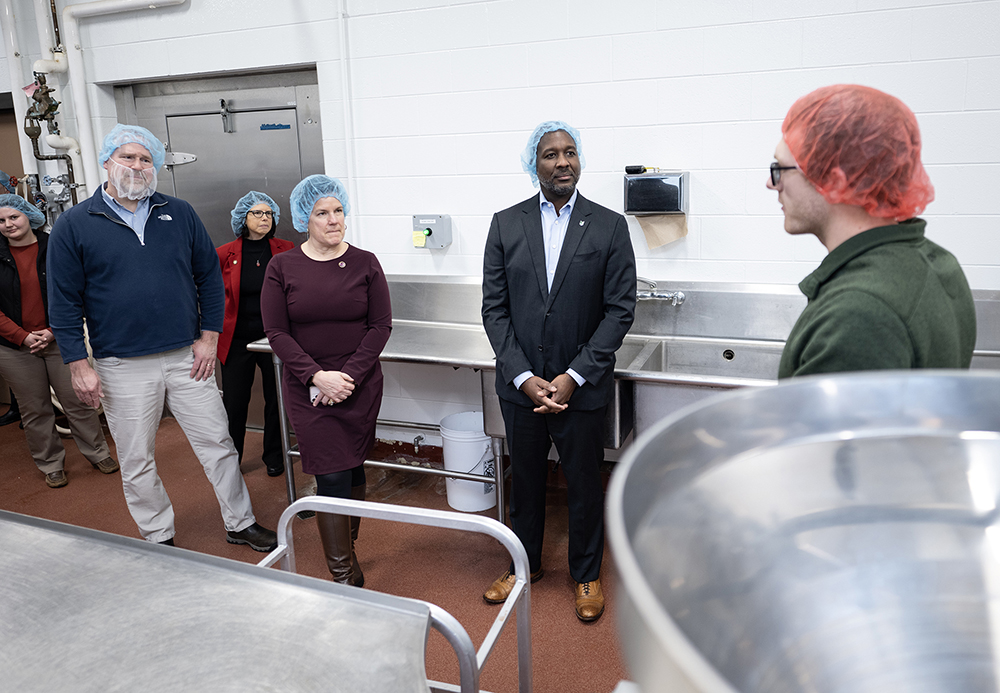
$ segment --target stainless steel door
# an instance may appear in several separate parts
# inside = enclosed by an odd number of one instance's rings
[[[199,215],[217,246],[233,240],[230,219],[230,213],[238,199],[251,190],[263,191],[276,201],[281,211],[280,237],[298,240],[292,228],[288,200],[291,189],[303,178],[299,154],[298,130],[295,108],[275,110],[257,110],[231,113],[230,119],[234,132],[225,133],[220,113],[166,116],[170,151],[194,154],[198,157],[193,163],[171,166],[175,195],[191,203]]]

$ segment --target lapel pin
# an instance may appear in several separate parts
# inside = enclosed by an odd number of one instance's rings
[[[581,227],[584,226],[585,223],[582,219],[579,223],[579,224]]]

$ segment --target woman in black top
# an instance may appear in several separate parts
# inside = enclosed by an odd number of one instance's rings
[[[260,368],[265,404],[265,419],[262,457],[269,476],[279,476],[284,472],[277,393],[271,354],[247,351],[247,344],[265,337],[260,310],[260,292],[267,264],[273,256],[293,248],[293,242],[275,238],[280,211],[274,200],[264,193],[252,191],[240,198],[231,214],[231,224],[236,240],[217,248],[225,287],[225,308],[224,327],[218,342],[218,356],[222,364],[221,371],[224,404],[229,420],[229,431],[242,462],[248,409],[256,370]]]
[[[45,268],[48,234],[40,230],[45,222],[44,214],[17,195],[0,194],[0,373],[18,399],[29,451],[49,488],[61,488],[69,483],[64,467],[65,451],[57,433],[50,389],[56,392],[79,450],[98,471],[109,475],[119,470],[118,463],[112,458],[96,411],[80,402],[73,390],[69,368],[63,362],[48,323]]]

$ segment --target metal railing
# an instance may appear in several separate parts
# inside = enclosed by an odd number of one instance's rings
[[[324,512],[480,533],[490,536],[500,542],[511,556],[515,569],[515,584],[479,649],[475,651],[470,637],[458,621],[440,607],[431,604],[431,625],[445,637],[454,649],[459,661],[461,693],[477,693],[480,674],[512,612],[516,609],[516,619],[519,693],[530,693],[532,684],[530,613],[530,569],[525,549],[511,529],[496,520],[462,513],[321,496],[310,496],[293,502],[283,511],[278,524],[278,547],[256,565],[263,567],[278,565],[281,569],[294,573],[296,569],[292,527],[296,515],[303,511]],[[447,684],[428,683],[434,691],[456,690]]]

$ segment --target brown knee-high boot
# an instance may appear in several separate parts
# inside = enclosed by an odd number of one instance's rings
[[[319,512],[316,516],[322,544],[327,562],[333,581],[343,584],[358,586],[364,582],[359,570],[356,575],[353,568],[352,534],[351,520],[348,516]]]
[[[355,586],[362,587],[364,583],[364,576],[361,570],[354,548],[358,535],[361,518],[353,516],[350,518],[351,538],[351,546],[352,568]],[[351,488],[351,499],[365,501],[366,493],[366,484],[362,484]]]

